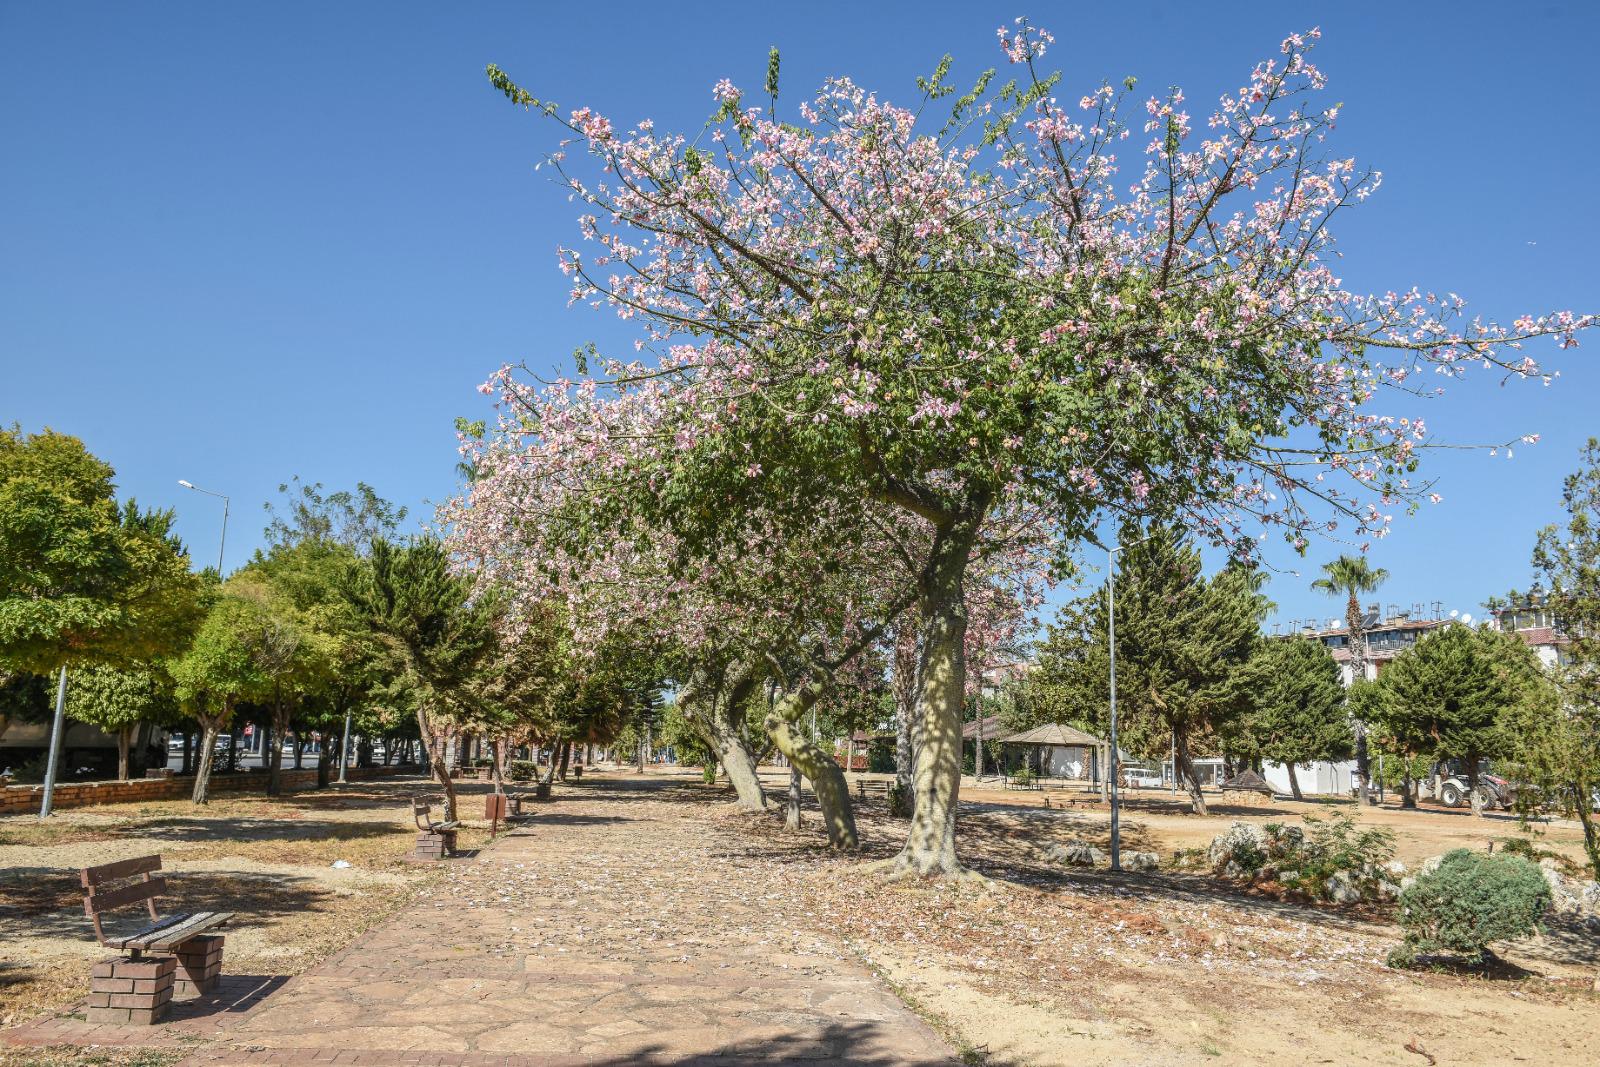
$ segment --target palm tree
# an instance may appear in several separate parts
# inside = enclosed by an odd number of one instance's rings
[[[1372,567],[1364,556],[1342,555],[1322,568],[1325,576],[1314,581],[1311,587],[1332,597],[1347,596],[1346,621],[1353,682],[1366,679],[1367,649],[1360,600],[1361,595],[1374,592],[1390,576],[1386,569]],[[1359,794],[1369,799],[1369,763],[1365,723],[1357,719],[1354,725],[1358,786]]]

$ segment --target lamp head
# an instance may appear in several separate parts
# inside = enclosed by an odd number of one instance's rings
[[[180,486],[191,489],[195,488],[193,484],[186,480],[180,479],[178,483]]]

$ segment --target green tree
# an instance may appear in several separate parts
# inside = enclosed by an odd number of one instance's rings
[[[1591,438],[1581,452],[1581,467],[1565,479],[1563,493],[1566,522],[1540,530],[1532,562],[1550,588],[1548,599],[1565,643],[1551,673],[1557,697],[1546,706],[1532,701],[1519,716],[1511,747],[1520,780],[1528,784],[1518,797],[1525,814],[1533,807],[1552,809],[1577,817],[1583,829],[1585,850],[1596,878],[1600,878],[1600,826],[1594,810],[1600,791],[1600,440]]]
[[[118,780],[127,780],[130,772],[130,746],[140,724],[167,722],[176,717],[177,707],[172,678],[163,665],[158,662],[143,667],[117,668],[102,665],[90,666],[76,673],[68,695],[67,712],[74,719],[94,725],[116,736],[118,752]]]
[[[198,804],[208,803],[208,789],[216,740],[220,731],[231,724],[239,700],[261,691],[266,681],[260,672],[248,636],[262,627],[254,604],[223,589],[216,592],[206,616],[186,651],[173,661],[171,668],[180,705],[201,727],[200,751],[196,769],[193,801]]]
[[[454,572],[447,552],[437,538],[421,537],[400,545],[378,536],[345,590],[364,622],[387,646],[393,679],[407,685],[423,742],[428,745],[432,771],[445,791],[445,819],[456,819],[456,793],[448,762],[448,745],[456,730],[455,707],[479,664],[494,652],[500,607],[493,596],[475,594],[471,577]]]
[[[1243,738],[1254,756],[1285,765],[1292,794],[1298,801],[1302,796],[1295,765],[1349,758],[1353,740],[1339,669],[1325,645],[1309,638],[1264,641],[1238,676],[1250,709],[1230,732]]]
[[[347,720],[369,732],[382,726],[383,716],[370,698],[383,670],[383,646],[344,593],[375,537],[392,536],[407,515],[407,508],[395,506],[363,482],[353,491],[324,492],[321,483],[306,484],[297,478],[279,487],[283,500],[265,506],[271,520],[264,531],[268,549],[258,552],[248,568],[292,606],[315,654],[301,665],[318,669],[300,671],[291,722],[298,740],[301,728],[320,731],[324,742],[318,768],[319,785],[326,785],[346,741],[344,734]]]
[[[1476,794],[1479,760],[1507,750],[1509,719],[1517,710],[1539,700],[1548,685],[1533,653],[1516,635],[1484,627],[1475,628],[1457,624],[1435,629],[1394,659],[1379,680],[1388,698],[1375,704],[1383,734],[1394,739],[1402,751],[1429,754],[1435,758],[1458,759],[1464,764],[1470,790]]]
[[[1353,681],[1367,679],[1367,665],[1369,661],[1364,622],[1365,618],[1359,597],[1376,591],[1390,575],[1385,568],[1374,568],[1364,556],[1342,555],[1333,561],[1322,566],[1324,576],[1312,582],[1312,588],[1335,598],[1343,596],[1346,600],[1346,629]],[[1367,743],[1365,722],[1358,719],[1354,726],[1358,794],[1369,798],[1370,760]]]
[[[1232,565],[1207,579],[1198,550],[1173,528],[1154,526],[1144,538],[1138,529],[1124,529],[1122,565],[1115,578],[1119,731],[1119,746],[1144,758],[1161,759],[1174,747],[1178,774],[1187,783],[1194,811],[1205,814],[1206,805],[1192,759],[1248,709],[1237,678],[1259,643],[1259,625],[1265,609],[1259,573]],[[1041,648],[1038,685],[1062,703],[1081,708],[1092,729],[1106,737],[1109,724],[1109,662],[1106,594],[1104,588],[1064,606]]]
[[[132,500],[119,507],[113,496],[113,468],[90,454],[79,439],[48,430],[27,437],[14,428],[0,431],[0,664],[47,676],[63,666],[89,663],[132,664],[171,653],[185,641],[199,620],[199,578],[190,572],[187,553],[171,532],[171,511],[142,511]]]

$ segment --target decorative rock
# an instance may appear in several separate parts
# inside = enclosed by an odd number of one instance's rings
[[[1337,871],[1326,880],[1325,892],[1327,897],[1335,903],[1344,904],[1358,903],[1361,899],[1361,893],[1349,874],[1343,871]]]
[[[1104,865],[1109,862],[1109,857],[1105,852],[1080,839],[1051,846],[1045,853],[1045,857],[1053,862],[1079,867],[1092,867]]]
[[[1213,868],[1223,868],[1235,861],[1240,852],[1252,852],[1263,857],[1267,851],[1267,835],[1261,828],[1253,824],[1235,821],[1225,832],[1214,839],[1208,849],[1208,857]]]
[[[1123,865],[1126,870],[1141,872],[1156,871],[1160,866],[1159,853],[1144,851],[1131,853],[1123,858]]]

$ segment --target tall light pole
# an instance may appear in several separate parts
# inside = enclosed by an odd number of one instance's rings
[[[1120,871],[1120,797],[1119,784],[1120,768],[1116,692],[1116,652],[1114,587],[1118,553],[1125,548],[1135,546],[1152,538],[1153,534],[1130,543],[1108,547],[1108,576],[1107,580],[1109,671],[1110,727],[1109,779],[1111,816],[1110,829],[1110,866],[1112,871]]]
[[[52,724],[39,818],[43,820],[48,818],[52,812],[54,787],[55,787],[64,722],[64,709],[67,691],[67,670],[64,664],[60,667],[58,688]]]
[[[190,490],[220,498],[224,501],[224,511],[217,568],[219,579],[224,578],[223,567],[223,555],[225,548],[226,528],[229,515],[230,505],[230,498],[223,494],[198,487],[186,480],[179,479],[178,485]]]

